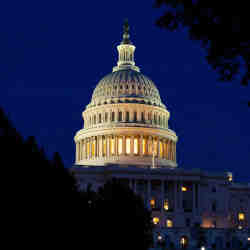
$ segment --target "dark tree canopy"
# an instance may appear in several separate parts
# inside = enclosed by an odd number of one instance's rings
[[[250,76],[250,44],[249,21],[249,2],[245,1],[209,0],[155,0],[155,6],[158,7],[166,6],[166,11],[156,22],[157,26],[173,31],[180,29],[187,28],[191,39],[200,41],[203,48],[205,48],[207,53],[206,60],[218,74],[219,80],[224,81],[239,80],[242,85],[246,86],[249,84]],[[250,102],[248,104],[250,107]]]
[[[0,108],[0,146],[2,171],[1,178],[4,188],[5,194],[2,207],[4,216],[10,214],[7,218],[7,223],[5,229],[19,246],[24,245],[26,249],[51,247],[57,249],[61,248],[72,249],[96,249],[120,249],[132,248],[146,250],[151,242],[151,220],[150,213],[144,208],[142,200],[129,189],[117,181],[109,182],[98,192],[94,192],[90,188],[81,192],[77,189],[77,185],[74,177],[64,166],[59,154],[55,153],[51,161],[47,158],[42,148],[40,148],[33,136],[23,139]]]

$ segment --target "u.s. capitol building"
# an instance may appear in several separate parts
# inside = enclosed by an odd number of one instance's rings
[[[128,184],[134,191],[142,196],[147,207],[152,210],[153,222],[155,226],[155,248],[161,240],[167,246],[171,243],[178,247],[184,247],[191,246],[193,237],[191,228],[198,223],[205,229],[207,239],[206,250],[212,246],[221,249],[226,246],[236,248],[241,245],[245,246],[250,239],[250,233],[248,229],[250,224],[250,185],[246,184],[234,183],[232,173],[212,173],[198,169],[186,170],[177,166],[176,149],[178,138],[175,132],[169,128],[168,124],[170,113],[162,102],[159,91],[152,80],[140,72],[140,68],[135,65],[134,56],[135,47],[130,40],[128,23],[125,23],[122,43],[117,47],[119,55],[118,62],[111,73],[102,78],[94,90],[91,101],[83,112],[84,127],[76,133],[74,138],[76,146],[76,160],[72,170],[75,174],[79,183],[79,187],[84,189],[90,182],[95,189],[104,184],[106,180],[115,177]]]

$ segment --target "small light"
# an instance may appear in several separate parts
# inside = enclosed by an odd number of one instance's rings
[[[182,185],[182,190],[181,188],[182,192],[186,192],[187,191],[187,187],[183,186]]]
[[[245,218],[245,214],[243,213],[239,213],[238,216],[239,221],[240,220],[244,220]]]
[[[205,250],[206,249],[205,246],[201,246],[201,250]]]
[[[160,235],[158,235],[158,240],[161,241],[162,240],[162,236]]]
[[[241,230],[242,228],[242,226],[238,226],[238,229]]]
[[[250,241],[250,237],[248,237],[247,240]]]
[[[154,217],[153,219],[153,223],[156,225],[159,224],[159,218],[158,217]]]

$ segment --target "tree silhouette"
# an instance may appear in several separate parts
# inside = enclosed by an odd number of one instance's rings
[[[239,2],[222,0],[218,1],[204,0],[155,0],[155,7],[161,7],[164,5],[166,9],[165,13],[156,21],[156,25],[162,28],[165,28],[171,31],[188,28],[190,39],[201,41],[201,45],[207,52],[206,60],[218,74],[220,81],[230,81],[235,79],[240,81],[243,86],[247,86],[249,84],[250,76],[250,35],[248,29],[249,18],[248,7],[248,1],[242,1]],[[250,107],[250,100],[247,105]]]

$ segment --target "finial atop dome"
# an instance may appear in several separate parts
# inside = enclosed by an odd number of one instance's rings
[[[129,69],[135,70],[135,71],[139,72],[140,70],[136,65],[135,67],[134,55],[135,47],[130,40],[129,29],[128,19],[126,19],[124,20],[123,29],[124,33],[123,34],[123,39],[120,45],[117,46],[118,51],[119,55],[118,61],[116,66],[113,68],[113,72],[120,70]]]
[[[123,27],[124,31],[123,36],[123,42],[122,40],[121,44],[132,44],[129,38],[130,38],[129,32],[129,28],[128,19],[126,19],[125,18]]]

